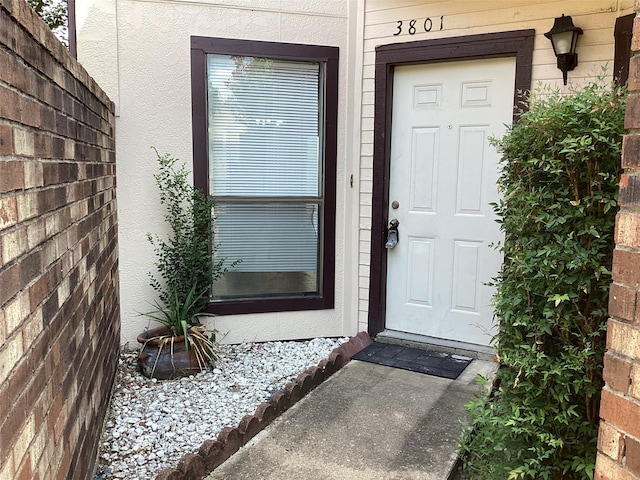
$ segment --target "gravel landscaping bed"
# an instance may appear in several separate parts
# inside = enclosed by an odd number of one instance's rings
[[[298,375],[327,357],[333,349],[346,342],[348,338],[334,339],[319,338],[307,341],[248,343],[237,345],[221,345],[221,362],[212,370],[178,380],[158,381],[144,377],[136,369],[137,352],[122,352],[112,398],[100,445],[97,479],[123,478],[129,480],[153,479],[162,469],[175,466],[185,453],[196,452],[204,440],[216,438],[223,427],[235,427],[245,415],[252,414],[261,403],[280,391]]]

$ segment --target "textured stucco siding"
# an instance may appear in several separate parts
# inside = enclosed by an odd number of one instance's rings
[[[353,305],[351,283],[345,283],[346,272],[357,268],[348,238],[356,238],[357,230],[352,226],[351,211],[353,192],[349,185],[352,155],[347,149],[349,133],[346,120],[348,101],[347,86],[354,83],[349,40],[351,4],[340,0],[326,1],[202,1],[89,0],[77,3],[79,59],[116,102],[120,238],[122,325],[122,342],[132,342],[148,322],[138,312],[148,311],[155,295],[149,284],[147,273],[153,268],[154,255],[146,239],[147,231],[159,232],[163,228],[157,192],[152,175],[156,170],[153,146],[185,161],[190,169],[192,162],[191,78],[190,69],[190,36],[203,36],[336,46],[340,47],[336,243],[336,287],[335,308],[330,310],[219,316],[212,321],[224,341],[288,339],[356,334],[355,314],[347,311],[347,305]]]

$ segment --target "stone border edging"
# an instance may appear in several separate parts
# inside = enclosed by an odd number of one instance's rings
[[[181,458],[176,467],[163,469],[154,479],[159,480],[201,480],[230,457],[279,416],[349,362],[351,357],[372,343],[371,339],[367,333],[363,331],[332,351],[327,359],[320,361],[318,365],[310,368],[298,375],[295,381],[287,383],[283,393],[274,394],[269,400],[259,405],[253,415],[245,415],[237,427],[224,427],[218,435],[216,440],[206,440],[200,447],[197,454],[188,453]]]

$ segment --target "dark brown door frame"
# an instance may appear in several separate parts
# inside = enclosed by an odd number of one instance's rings
[[[535,29],[524,30],[411,42],[376,47],[375,86],[372,220],[369,297],[368,332],[374,336],[385,328],[386,298],[387,252],[384,247],[387,227],[390,161],[390,140],[392,105],[393,75],[395,66],[419,63],[430,63],[504,57],[516,57],[514,106],[522,105],[523,95],[531,88],[532,59]],[[517,109],[514,109],[514,123],[517,118]]]

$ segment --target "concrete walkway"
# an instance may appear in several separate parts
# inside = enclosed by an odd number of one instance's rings
[[[211,474],[206,480],[224,479],[245,480],[269,479],[274,480],[302,479],[307,480],[410,480],[448,480],[456,460],[457,440],[461,432],[459,422],[466,417],[464,405],[480,388],[475,381],[476,375],[493,376],[497,364],[475,359],[455,381],[353,360],[275,421]]]

